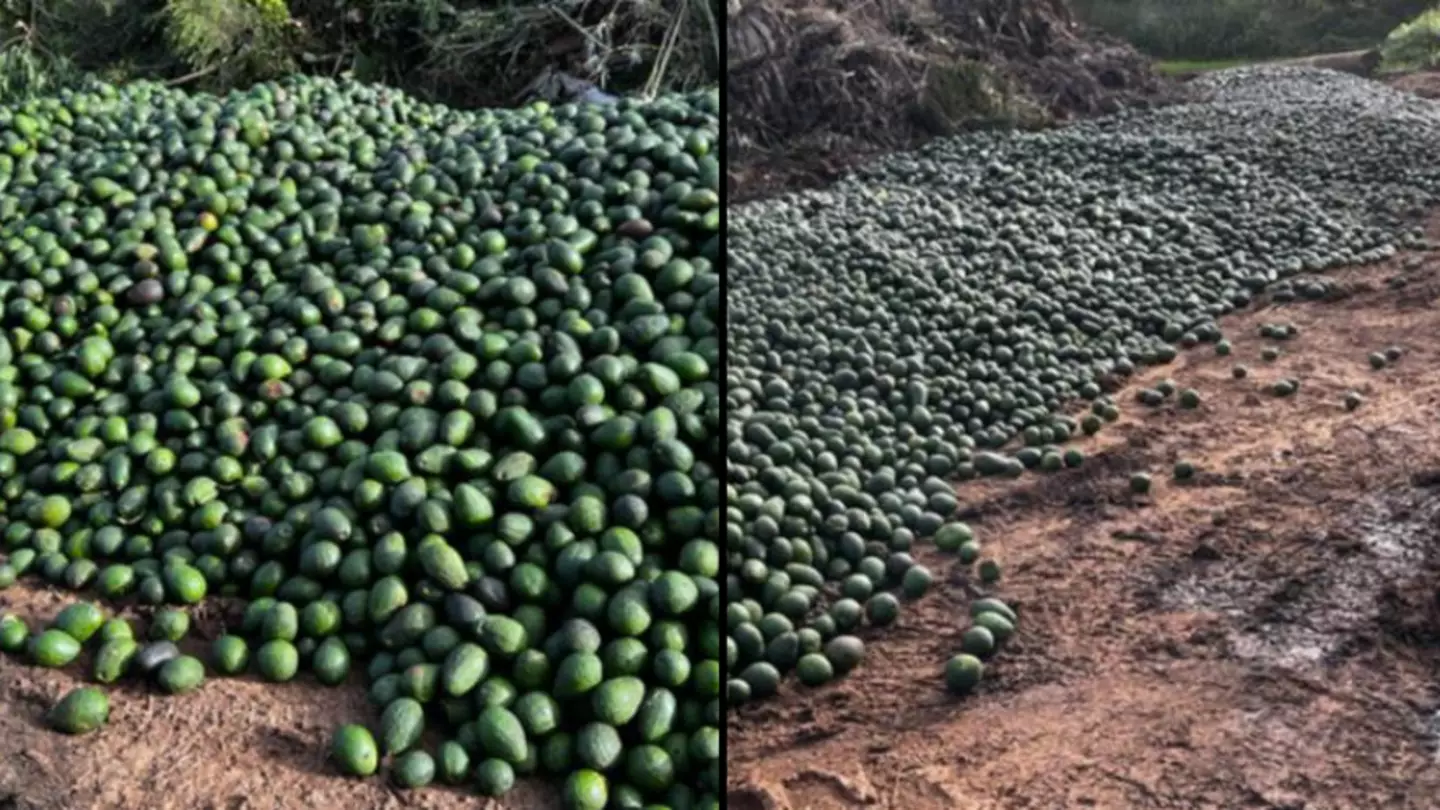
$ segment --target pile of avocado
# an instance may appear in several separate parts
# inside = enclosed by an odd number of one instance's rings
[[[531,773],[563,785],[569,807],[715,808],[720,788],[720,335],[718,93],[492,112],[435,107],[382,86],[299,77],[216,98],[150,84],[88,84],[0,110],[0,588],[29,576],[90,594],[48,629],[32,616],[0,618],[0,650],[52,667],[88,659],[93,686],[51,712],[57,729],[90,732],[110,716],[103,684],[139,677],[172,694],[201,689],[206,672],[286,681],[307,670],[328,685],[362,673],[377,711],[335,732],[336,767],[363,776],[382,769],[406,788],[440,779],[499,795]],[[215,596],[240,599],[244,617],[202,639],[182,611]],[[146,629],[124,619],[158,609]],[[441,731],[436,749],[421,744],[424,729]]]

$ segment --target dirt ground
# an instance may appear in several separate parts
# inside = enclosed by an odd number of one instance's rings
[[[327,689],[307,675],[293,683],[277,686],[249,678],[211,678],[195,693],[171,698],[134,681],[110,688],[111,718],[101,731],[77,738],[56,734],[43,727],[43,714],[62,694],[86,682],[89,656],[64,671],[44,670],[0,654],[0,810],[341,810],[450,810],[454,808],[549,808],[557,805],[555,795],[540,784],[522,783],[502,802],[487,800],[471,791],[443,788],[399,792],[380,778],[361,780],[343,778],[326,762],[331,732],[341,723],[374,721],[376,715],[366,702],[362,676],[357,674],[349,684]],[[26,583],[0,593],[0,612],[24,616],[34,628],[74,598],[73,594]],[[212,611],[197,622],[187,651],[199,654],[218,633],[222,622]]]
[[[1428,99],[1440,99],[1440,71],[1424,71],[1396,77],[1388,82],[1392,87]]]
[[[866,661],[851,677],[815,691],[788,684],[780,697],[740,711],[728,728],[732,809],[821,810],[862,807],[928,810],[1188,809],[1356,810],[1440,807],[1440,713],[1440,377],[1433,372],[1440,357],[1440,253],[1336,273],[1338,301],[1260,306],[1222,321],[1234,353],[1224,358],[1202,344],[1166,367],[1150,369],[1117,395],[1123,419],[1079,443],[1088,458],[1080,469],[962,485],[962,510],[980,538],[1007,566],[1000,593],[1021,611],[1018,639],[995,658],[978,693],[962,700],[945,694],[940,671],[965,627],[969,584],[938,554],[922,555],[944,586],[903,612],[896,628],[869,640]],[[1198,411],[1135,403],[1133,389],[1166,377],[1203,394]],[[1260,323],[1292,323],[1301,329],[1272,364],[1261,360]],[[1286,375],[1302,381],[1298,395],[1277,400],[1262,386]],[[1377,372],[1366,355],[1395,345],[1405,351],[1399,361]],[[1127,478],[1138,470],[1155,476],[1150,496],[1131,496]],[[1201,470],[1191,483],[1173,482],[1170,469],[1183,458]],[[1354,413],[1340,404],[1351,389],[1366,400]],[[1250,367],[1246,380],[1231,377],[1236,363]]]

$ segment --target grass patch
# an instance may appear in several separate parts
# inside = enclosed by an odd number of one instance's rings
[[[1217,60],[1160,60],[1155,63],[1156,71],[1166,75],[1182,75],[1220,70],[1253,64],[1263,60],[1241,59],[1219,59]]]

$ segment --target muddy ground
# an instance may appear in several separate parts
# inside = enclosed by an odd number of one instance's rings
[[[729,726],[731,805],[736,810],[826,810],[861,807],[930,810],[1177,809],[1361,810],[1440,807],[1440,714],[1440,353],[1440,253],[1338,272],[1338,301],[1263,305],[1222,321],[1234,355],[1198,346],[1169,366],[1148,370],[1119,394],[1123,419],[1079,443],[1088,460],[1078,469],[960,487],[964,517],[1007,567],[1000,592],[1021,610],[1020,636],[996,658],[977,694],[959,700],[944,693],[940,671],[966,625],[967,586],[938,554],[923,555],[943,586],[903,613],[896,629],[870,639],[863,667],[844,681],[810,692],[788,684],[781,697],[741,711]],[[1198,411],[1134,403],[1133,389],[1166,377],[1203,394]],[[1260,323],[1293,323],[1301,334],[1280,344],[1259,337]],[[1276,400],[1262,386],[1286,375],[1302,381],[1297,396]],[[1405,352],[1397,362],[1377,372],[1366,355],[1395,345]],[[1131,495],[1127,479],[1138,470],[1155,476],[1150,496]],[[1170,470],[1183,458],[1201,470],[1192,483],[1174,483]],[[1341,405],[1352,389],[1366,400],[1354,413]],[[1271,364],[1259,357],[1265,345],[1279,345],[1283,354]],[[1250,367],[1245,380],[1231,377],[1236,363]]]

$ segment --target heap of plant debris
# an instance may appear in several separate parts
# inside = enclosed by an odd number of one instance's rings
[[[1177,93],[1152,70],[1149,60],[1126,44],[1081,25],[1065,0],[882,0],[845,8],[813,0],[728,0],[727,128],[731,193],[739,197],[755,196],[770,188],[802,185],[827,180],[863,156],[910,147],[934,137],[980,127],[1034,127],[1165,99]]]

